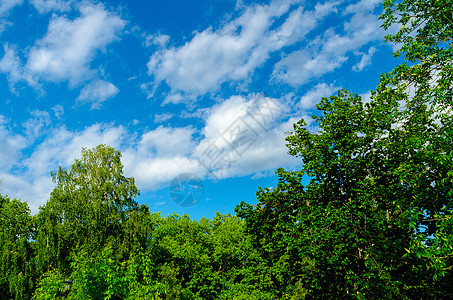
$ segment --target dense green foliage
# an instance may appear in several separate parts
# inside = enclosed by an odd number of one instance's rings
[[[392,1],[386,0],[381,18],[385,28],[398,25],[399,31],[385,38],[396,45],[395,56],[404,58],[406,62],[384,75],[370,102],[364,103],[358,95],[344,90],[319,102],[315,132],[310,131],[303,119],[294,125],[294,131],[287,137],[288,153],[301,158],[301,170],[295,171],[277,170],[279,184],[273,189],[258,189],[256,206],[241,202],[236,208],[237,216],[218,214],[211,219],[191,220],[188,215],[163,217],[133,199],[139,194],[133,178],[124,177],[120,152],[104,145],[82,151],[82,156],[67,170],[61,168],[52,174],[55,186],[47,203],[32,217],[26,203],[0,195],[0,299],[316,299],[320,298],[385,299],[445,299],[453,297],[453,132],[452,104],[453,86],[453,53],[451,47],[453,35],[453,6],[450,0],[419,1],[415,0]]]
[[[278,171],[279,183],[275,189],[260,190],[256,208],[241,202],[236,212],[246,220],[246,231],[252,239],[252,243],[271,269],[289,259],[293,267],[282,280],[275,279],[282,294],[291,286],[301,282],[308,295],[315,298],[334,298],[347,296],[360,299],[419,298],[453,298],[453,120],[452,116],[453,54],[451,43],[453,36],[453,6],[451,1],[418,1],[414,0],[394,1],[384,1],[385,10],[381,17],[385,28],[398,25],[399,31],[385,38],[396,45],[395,57],[404,57],[406,62],[387,74],[383,74],[370,103],[363,103],[359,96],[343,91],[329,98],[323,98],[318,107],[320,114],[314,118],[319,127],[317,133],[310,132],[303,120],[294,125],[294,132],[287,138],[289,153],[302,158],[302,170],[295,172]],[[304,175],[311,177],[308,185],[301,184]]]

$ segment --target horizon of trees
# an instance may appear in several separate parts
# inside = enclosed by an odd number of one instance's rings
[[[375,299],[444,299],[453,298],[453,51],[451,47],[453,36],[453,6],[450,0],[384,0],[383,27],[398,26],[398,32],[385,38],[396,46],[394,56],[404,58],[405,62],[382,76],[369,104],[363,102],[360,96],[344,89],[317,104],[319,114],[313,117],[320,130],[315,133],[309,131],[302,119],[294,125],[294,131],[286,138],[289,154],[301,158],[301,170],[295,171],[277,170],[278,184],[275,189],[259,188],[257,194],[258,204],[254,206],[242,202],[237,205],[234,215],[216,215],[211,219],[191,220],[188,215],[162,217],[134,199],[139,193],[133,178],[124,177],[120,152],[106,145],[82,150],[82,156],[68,169],[59,168],[52,176],[55,186],[47,202],[36,215],[31,215],[27,203],[0,195],[0,299],[316,299],[320,298]],[[305,186],[301,180],[307,176],[311,179]]]

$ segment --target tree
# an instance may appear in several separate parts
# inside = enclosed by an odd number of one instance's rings
[[[401,114],[401,120],[405,122],[405,139],[416,145],[405,163],[400,168],[399,175],[404,182],[413,189],[414,198],[413,209],[414,217],[410,227],[419,232],[411,244],[408,255],[414,255],[424,258],[434,274],[434,278],[449,276],[452,283],[453,259],[453,221],[452,217],[453,207],[452,199],[453,193],[453,122],[452,115],[453,93],[453,51],[452,47],[453,31],[453,7],[449,0],[422,1],[407,0],[397,3],[390,1],[384,1],[385,12],[381,17],[386,29],[393,25],[401,26],[396,34],[387,36],[385,39],[401,47],[393,54],[397,57],[402,56],[407,62],[397,67],[393,72],[383,75],[378,90],[380,97],[385,98],[392,94],[396,95],[406,103],[406,107]]]
[[[70,272],[69,265],[71,261],[70,256],[71,252],[77,248],[92,252],[109,244],[114,244],[124,246],[115,248],[118,255],[127,252],[128,246],[124,243],[126,236],[123,227],[131,213],[138,210],[138,205],[134,198],[139,192],[132,178],[126,178],[123,174],[123,169],[120,152],[103,144],[93,149],[82,149],[82,157],[76,160],[69,170],[59,168],[58,172],[52,173],[53,180],[56,184],[56,188],[52,191],[50,199],[37,215],[37,224],[39,231],[37,238],[39,270],[43,273],[56,269],[68,276]]]
[[[408,62],[381,76],[381,83],[374,92],[370,103],[364,104],[358,95],[343,91],[329,98],[323,98],[317,107],[321,115],[313,117],[320,129],[316,132],[310,132],[303,120],[294,125],[294,131],[287,139],[290,154],[302,158],[302,170],[294,172],[278,170],[279,184],[274,190],[260,189],[256,208],[242,202],[237,208],[237,214],[245,219],[247,232],[251,235],[255,247],[273,271],[273,281],[282,296],[292,293],[290,287],[300,283],[307,294],[316,297],[336,297],[347,294],[352,298],[430,298],[449,297],[453,294],[452,285],[453,239],[452,235],[453,131],[451,114],[453,78],[452,53],[452,7],[450,1],[404,1],[384,1],[384,28],[397,24],[403,25],[396,34],[387,36],[388,41],[402,44],[395,56],[403,55]],[[285,274],[279,278],[278,267],[284,260],[292,261]],[[308,186],[301,183],[305,175],[310,178]]]
[[[31,240],[34,234],[34,227],[27,203],[4,196],[0,195],[0,248],[1,252],[0,261],[0,299],[21,299],[30,298],[34,287],[34,280],[35,274],[34,270],[33,249],[33,244]]]

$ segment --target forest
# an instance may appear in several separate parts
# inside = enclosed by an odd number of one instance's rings
[[[332,96],[323,98],[317,106],[318,114],[313,117],[318,129],[313,133],[301,119],[286,139],[289,154],[300,158],[300,171],[277,170],[278,184],[275,188],[258,188],[256,205],[239,202],[234,215],[217,215],[209,219],[193,220],[187,215],[171,215],[164,217],[134,200],[140,194],[133,178],[124,177],[120,152],[106,145],[82,150],[81,157],[68,169],[60,168],[51,174],[55,188],[37,214],[32,216],[26,202],[0,194],[0,299],[342,299],[453,299],[453,120],[451,111],[453,102],[453,3],[449,0],[385,0],[381,19],[384,29],[397,28],[384,39],[394,45],[394,56],[402,62],[393,71],[382,74],[369,103],[353,92],[342,90]],[[308,176],[309,184],[301,184]]]

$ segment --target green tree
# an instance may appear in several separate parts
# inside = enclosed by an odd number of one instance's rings
[[[132,178],[126,178],[123,174],[123,169],[120,152],[103,144],[93,149],[82,149],[82,156],[67,170],[61,168],[56,172],[51,174],[56,185],[46,205],[40,209],[36,219],[39,230],[36,238],[38,250],[38,267],[42,274],[55,269],[68,276],[70,272],[71,252],[76,249],[83,249],[91,253],[109,244],[115,246],[115,254],[120,255],[127,254],[131,245],[127,243],[128,237],[123,229],[130,215],[137,212],[139,208],[134,198],[139,192]]]
[[[414,217],[411,227],[418,232],[407,254],[423,258],[435,278],[448,276],[450,280],[449,285],[453,282],[452,276],[453,260],[453,221],[452,217],[453,207],[452,199],[453,191],[453,122],[452,115],[453,93],[453,51],[452,47],[453,33],[453,6],[450,0],[417,1],[413,0],[398,1],[384,1],[385,13],[380,17],[384,22],[384,29],[393,25],[400,27],[396,34],[386,36],[387,40],[400,48],[393,54],[397,57],[403,57],[407,62],[399,66],[389,73],[382,76],[381,84],[378,88],[378,97],[385,98],[393,95],[406,103],[400,117],[405,129],[403,137],[407,143],[415,144],[405,163],[401,165],[398,174],[404,183],[411,187],[414,197],[412,207]]]
[[[34,297],[31,299],[41,300],[45,300],[66,299],[68,292],[66,288],[67,284],[65,284],[65,279],[63,275],[57,271],[53,272],[48,272],[44,273],[38,283],[37,287],[34,293]]]
[[[370,103],[364,104],[359,96],[341,90],[338,95],[323,99],[318,106],[319,115],[314,118],[320,130],[311,133],[303,120],[294,125],[294,131],[287,139],[290,154],[302,158],[302,170],[294,172],[278,171],[279,183],[275,190],[259,189],[257,207],[242,203],[237,208],[238,215],[245,219],[247,231],[251,237],[254,245],[272,272],[272,281],[281,296],[291,295],[291,288],[299,284],[308,297],[338,297],[342,295],[360,299],[405,298],[444,298],[452,296],[453,238],[452,234],[453,132],[451,112],[453,79],[452,52],[452,17],[453,7],[449,1],[426,1],[405,0],[397,2],[385,1],[383,19],[385,28],[398,24],[401,28],[396,34],[387,36],[387,40],[400,45],[394,56],[403,56],[408,62],[399,66],[392,72],[383,75]],[[310,179],[307,185],[301,184],[306,175]],[[282,265],[287,272],[279,272]],[[291,261],[286,268],[284,261]]]
[[[83,248],[73,252],[72,256],[73,262],[71,263],[72,269],[71,278],[72,282],[71,291],[68,298],[71,299],[124,299],[127,294],[127,283],[125,279],[126,262],[121,262],[115,258],[114,251],[109,245],[105,247],[97,250],[93,253],[89,253]]]
[[[34,271],[34,262],[33,257],[34,255],[32,238],[34,234],[34,230],[32,218],[27,203],[4,196],[0,195],[0,248],[1,252],[0,261],[0,299],[23,299],[30,298],[33,293],[35,272]]]

